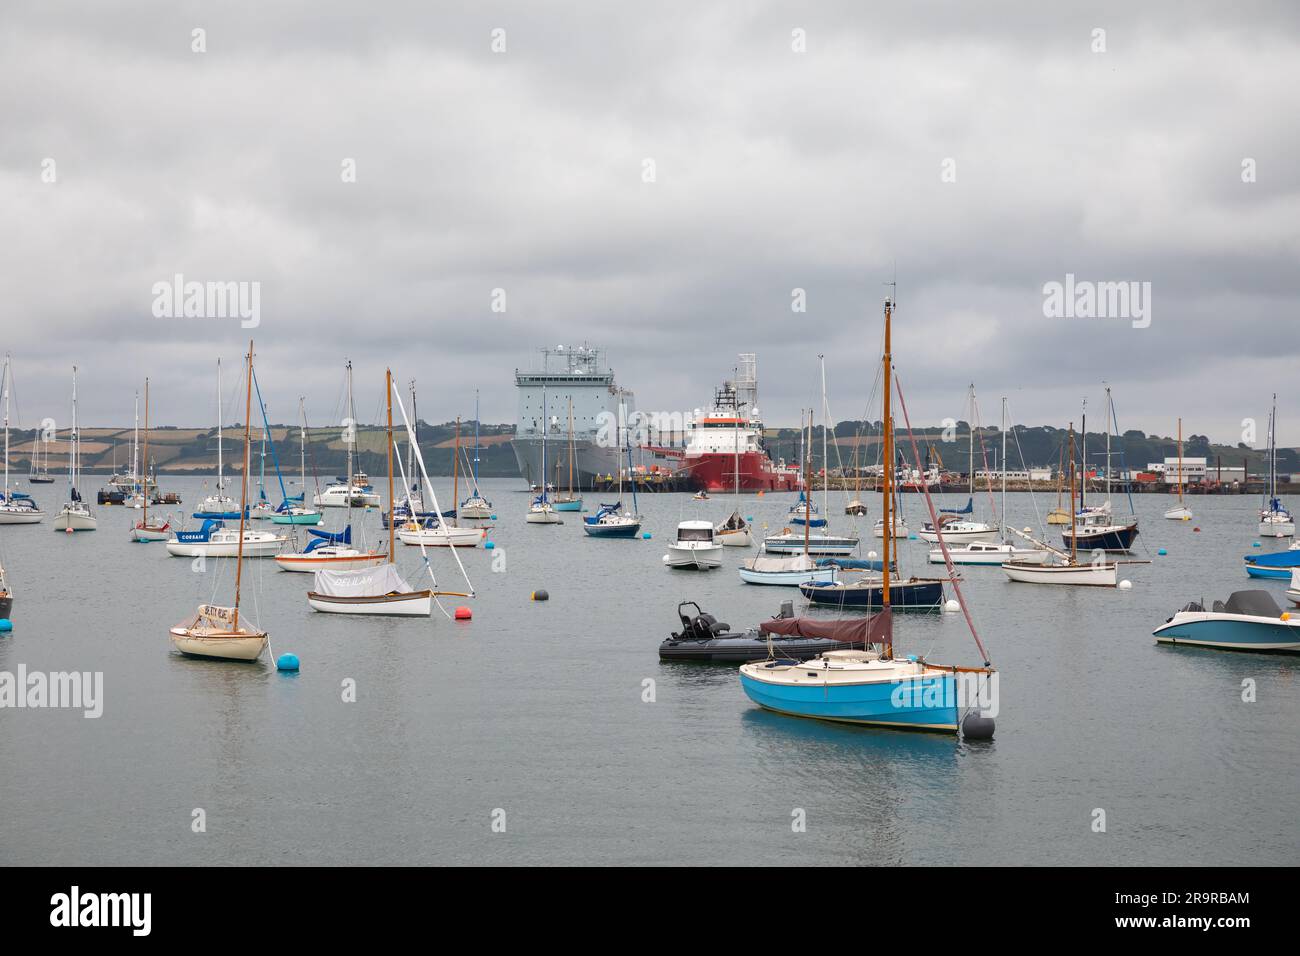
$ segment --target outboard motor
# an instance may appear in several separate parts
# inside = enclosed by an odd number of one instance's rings
[[[780,609],[776,619],[791,619],[794,617],[793,600],[786,600],[780,605]]]

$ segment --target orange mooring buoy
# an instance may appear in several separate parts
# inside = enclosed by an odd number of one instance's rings
[[[472,612],[470,608],[466,606],[458,606],[454,612],[454,616],[455,620],[472,620]]]

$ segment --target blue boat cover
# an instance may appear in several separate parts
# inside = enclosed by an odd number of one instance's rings
[[[622,505],[621,501],[611,504],[601,503],[599,508],[596,514],[592,516],[585,516],[583,520],[585,523],[593,525],[599,523],[600,519],[605,516],[617,514],[621,511]]]
[[[1247,563],[1263,567],[1300,567],[1300,550],[1288,550],[1284,551],[1254,555],[1245,555],[1244,559]]]
[[[347,525],[341,532],[326,532],[311,528],[306,529],[314,539],[308,543],[304,553],[310,553],[317,548],[328,545],[351,544],[351,526]]]
[[[949,509],[941,508],[938,510],[942,513],[953,514],[969,514],[973,513],[973,497],[968,497],[968,501],[964,507],[960,509]]]

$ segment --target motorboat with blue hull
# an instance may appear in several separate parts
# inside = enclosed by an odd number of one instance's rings
[[[1300,567],[1300,541],[1285,551],[1244,556],[1247,574],[1255,578],[1268,578],[1289,580],[1292,576],[1292,569]]]
[[[883,606],[883,582],[881,578],[865,577],[857,580],[829,582],[821,581],[799,584],[800,593],[813,604],[850,608],[878,608]],[[896,609],[932,609],[944,603],[944,579],[915,578],[890,581],[890,605]]]
[[[1152,633],[1159,644],[1188,645],[1229,650],[1277,653],[1300,653],[1300,617],[1294,617],[1282,610],[1271,593],[1263,590],[1235,591],[1226,602],[1216,600],[1208,611],[1200,601],[1191,602],[1175,614]]]
[[[792,602],[785,602],[779,615],[744,632],[731,632],[729,624],[718,622],[714,616],[702,611],[696,602],[684,602],[677,607],[683,630],[672,634],[659,647],[660,660],[714,663],[742,663],[770,658],[788,661],[803,661],[829,651],[864,649],[859,632],[864,629],[860,620],[846,622],[794,617]]]

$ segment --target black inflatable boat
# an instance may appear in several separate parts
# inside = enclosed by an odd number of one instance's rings
[[[682,629],[661,643],[659,653],[661,660],[736,663],[767,659],[771,656],[785,660],[803,661],[828,651],[860,648],[864,645],[856,631],[856,621],[850,622],[848,628],[841,628],[839,621],[818,621],[794,617],[791,602],[785,602],[779,616],[745,632],[731,632],[729,624],[718,622],[713,615],[703,612],[695,602],[683,602],[677,607]]]

